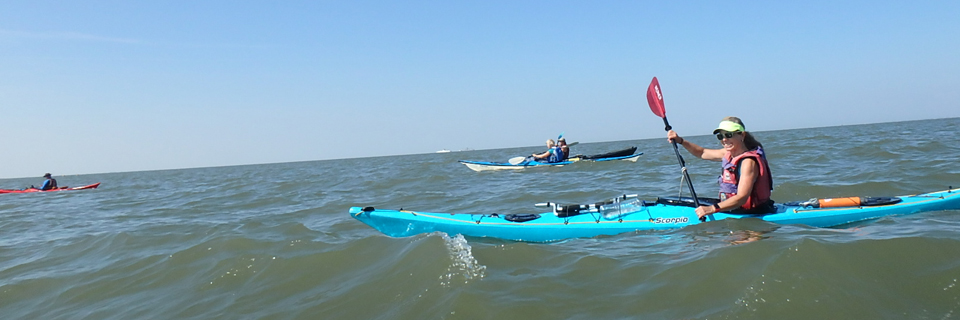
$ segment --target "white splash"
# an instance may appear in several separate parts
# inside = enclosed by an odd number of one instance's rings
[[[470,279],[483,279],[486,266],[481,265],[472,254],[472,249],[465,238],[459,234],[453,237],[443,233],[440,233],[443,239],[451,256],[452,264],[449,266],[445,275],[441,276],[441,284],[445,286],[450,285],[453,280],[459,275],[463,277],[463,283],[469,283]]]

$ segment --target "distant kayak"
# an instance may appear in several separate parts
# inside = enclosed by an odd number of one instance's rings
[[[541,242],[606,235],[615,235],[628,232],[680,228],[701,223],[694,211],[693,201],[688,199],[658,198],[653,201],[640,200],[634,196],[621,196],[601,203],[565,205],[552,203],[541,203],[536,206],[552,208],[550,212],[534,213],[437,213],[409,210],[386,210],[369,207],[353,207],[348,210],[351,216],[388,236],[403,237],[432,232],[444,232],[450,235],[460,234],[475,237],[489,237],[509,240]],[[766,214],[742,214],[722,212],[713,214],[707,222],[714,220],[752,218],[780,224],[797,224],[815,227],[831,227],[889,216],[943,210],[960,210],[960,190],[947,190],[923,194],[895,197],[866,197],[827,199],[778,204],[773,212]],[[700,198],[701,204],[709,205],[719,200]]]
[[[632,147],[602,154],[592,155],[580,155],[572,156],[565,161],[557,162],[551,162],[527,161],[516,164],[512,164],[507,162],[496,162],[478,161],[460,160],[459,162],[465,165],[470,169],[476,171],[507,170],[513,170],[524,169],[532,167],[557,166],[562,166],[584,161],[592,161],[596,162],[621,160],[633,162],[636,162],[643,153],[638,153],[634,154],[636,147]]]
[[[98,188],[101,183],[100,182],[94,184],[78,187],[72,187],[74,188],[66,187],[56,189],[46,190],[42,190],[34,188],[28,188],[20,190],[18,189],[0,189],[0,194],[11,193],[22,193],[45,192],[62,191],[79,190],[94,189]]]

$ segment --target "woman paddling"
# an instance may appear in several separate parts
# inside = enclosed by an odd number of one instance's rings
[[[720,187],[720,202],[711,206],[701,206],[695,210],[699,218],[721,211],[752,214],[773,212],[773,202],[770,198],[772,187],[772,175],[761,144],[747,131],[739,117],[725,117],[713,132],[722,145],[722,149],[707,149],[688,141],[679,136],[672,130],[668,131],[668,140],[680,144],[692,155],[707,160],[722,162],[721,174],[718,180]]]
[[[548,139],[546,143],[548,150],[542,153],[538,154],[532,154],[530,157],[535,161],[545,161],[548,163],[553,163],[563,161],[564,157],[563,150],[562,152],[561,147],[556,144],[553,139]]]

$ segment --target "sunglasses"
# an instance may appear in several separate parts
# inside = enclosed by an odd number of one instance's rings
[[[716,138],[719,140],[723,140],[724,138],[729,139],[733,137],[735,133],[736,134],[740,134],[740,132],[721,132],[716,134]]]

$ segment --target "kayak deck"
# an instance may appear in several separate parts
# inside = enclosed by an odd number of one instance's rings
[[[607,218],[597,210],[589,209],[570,216],[555,213],[556,211],[533,214],[464,213],[460,214],[421,212],[408,210],[382,210],[369,207],[351,207],[348,212],[356,219],[389,236],[404,237],[423,233],[438,232],[476,237],[491,237],[509,240],[541,242],[619,234],[633,231],[672,229],[701,223],[691,206],[668,204],[658,201],[643,201],[639,209]],[[776,204],[776,212],[767,214],[743,214],[721,213],[714,214],[708,221],[727,219],[755,218],[779,224],[800,224],[815,227],[830,227],[895,215],[903,215],[923,212],[960,209],[960,193],[954,189],[917,195],[901,196],[902,201],[892,204],[873,206],[817,208],[795,205]]]

